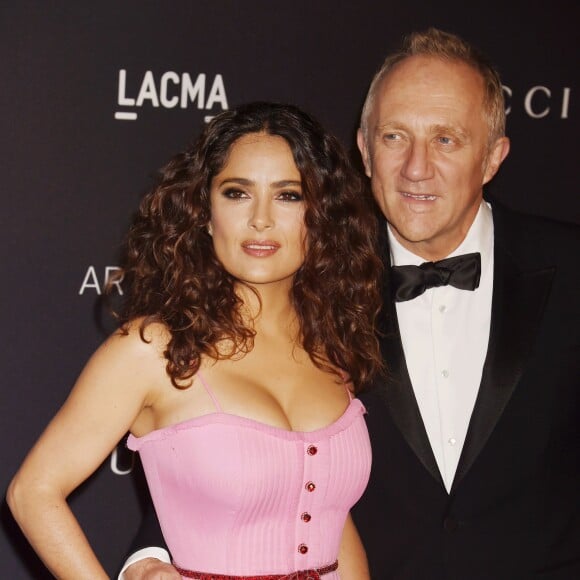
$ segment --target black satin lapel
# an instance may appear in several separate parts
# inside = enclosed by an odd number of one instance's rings
[[[459,463],[453,483],[453,490],[465,475],[484,446],[498,421],[521,377],[526,360],[536,335],[538,325],[543,313],[554,275],[554,268],[530,272],[520,272],[509,256],[496,245],[494,268],[494,287],[493,292],[490,337],[479,390]]]
[[[406,363],[397,320],[395,305],[389,292],[388,278],[384,294],[384,305],[381,317],[381,348],[383,357],[386,363],[387,379],[381,390],[393,420],[407,442],[421,462],[433,477],[443,485],[443,481],[430,445],[413,390]],[[389,261],[388,257],[382,257],[385,261],[388,272]]]

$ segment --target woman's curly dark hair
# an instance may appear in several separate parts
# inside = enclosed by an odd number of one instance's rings
[[[125,330],[129,321],[142,317],[141,338],[148,324],[159,322],[166,326],[171,336],[165,353],[168,373],[175,387],[187,386],[199,367],[202,354],[220,360],[252,349],[254,330],[244,324],[240,311],[241,301],[235,291],[236,279],[226,271],[216,257],[207,227],[210,219],[210,190],[212,179],[224,166],[231,147],[240,137],[252,133],[264,133],[284,138],[291,150],[302,179],[307,233],[307,248],[304,262],[295,275],[291,295],[299,320],[302,345],[317,366],[337,373],[346,372],[356,388],[362,388],[383,367],[374,325],[380,306],[379,283],[382,267],[375,248],[377,227],[368,192],[360,175],[352,167],[340,143],[307,114],[292,105],[257,102],[221,113],[210,121],[196,142],[172,159],[160,172],[156,187],[144,197],[126,240],[126,255],[123,267],[125,299],[120,318]],[[223,340],[234,344],[231,352],[223,354]]]

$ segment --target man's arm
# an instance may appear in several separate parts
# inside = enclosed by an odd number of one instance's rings
[[[125,562],[117,580],[167,580],[180,579],[181,577],[170,563],[170,559],[167,551],[161,548],[149,547],[138,551],[132,554]]]

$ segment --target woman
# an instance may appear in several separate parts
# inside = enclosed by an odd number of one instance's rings
[[[103,578],[107,577],[66,503],[66,497],[99,466],[125,432],[130,429],[129,447],[139,450],[165,538],[182,577],[233,575],[286,575],[310,568],[326,579],[366,577],[366,561],[348,511],[364,491],[370,467],[370,450],[361,403],[351,396],[381,368],[373,324],[380,303],[376,280],[380,264],[374,253],[375,225],[360,183],[338,143],[308,116],[293,106],[256,103],[217,115],[207,126],[195,145],[174,158],[162,171],[159,185],[145,197],[128,238],[125,277],[128,288],[122,326],[93,354],[64,405],[29,454],[10,486],[8,502],[20,526],[49,569],[59,578]]]

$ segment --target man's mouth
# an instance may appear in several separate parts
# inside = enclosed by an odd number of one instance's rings
[[[407,192],[401,192],[401,193],[404,197],[412,199],[418,201],[433,201],[437,199],[437,196],[433,195],[425,194],[414,194]]]

